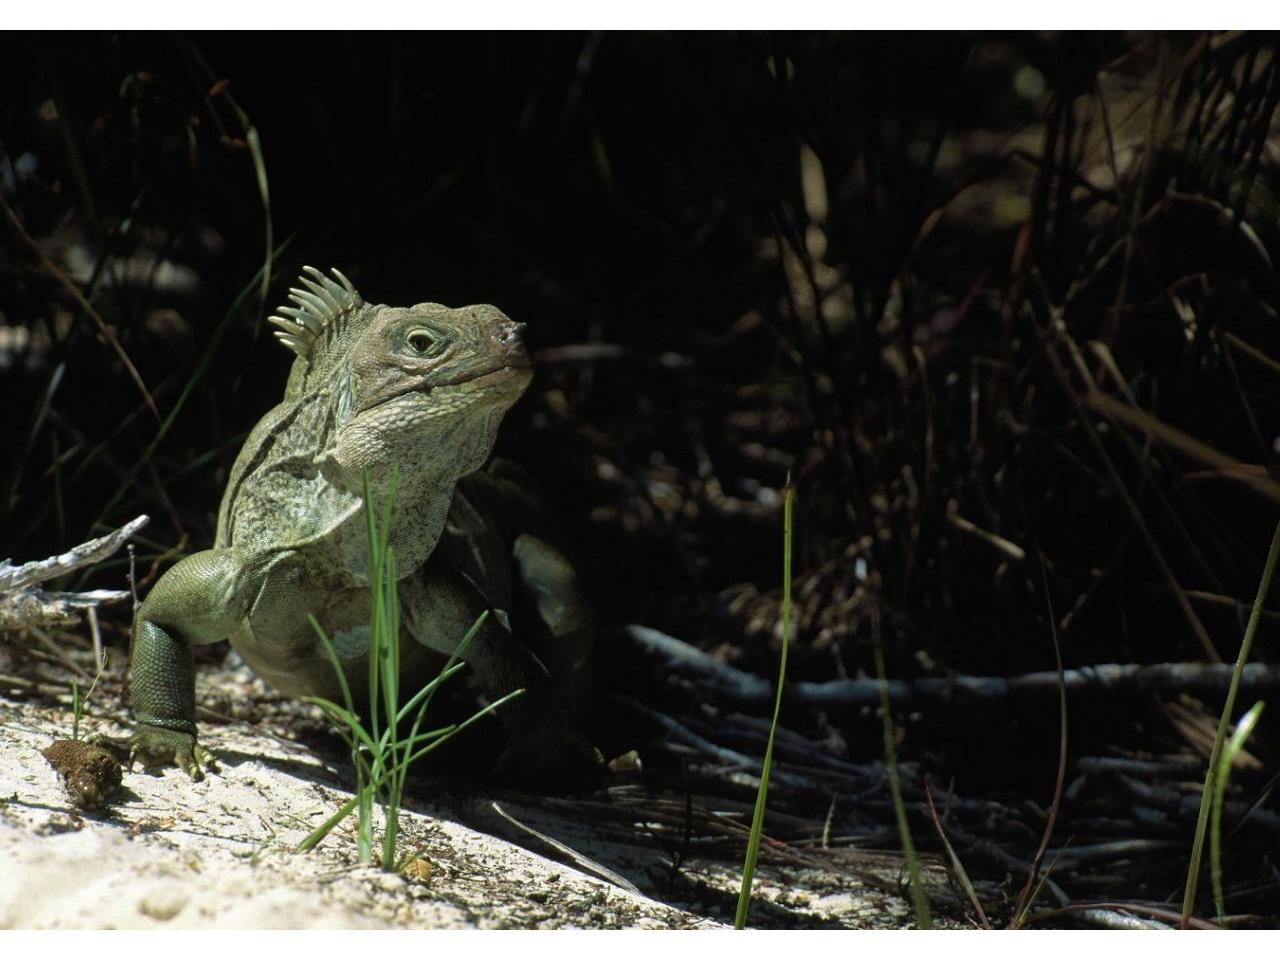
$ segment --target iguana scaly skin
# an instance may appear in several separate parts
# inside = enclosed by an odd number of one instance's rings
[[[509,763],[534,776],[579,763],[591,750],[570,728],[567,715],[583,691],[584,666],[595,629],[571,567],[539,524],[537,504],[517,468],[499,460],[483,471],[502,417],[531,381],[531,364],[520,325],[488,304],[454,308],[428,302],[404,308],[367,304],[337,269],[332,279],[309,266],[274,322],[278,338],[296,354],[283,400],[254,427],[233,466],[221,504],[214,547],[186,557],[163,575],[137,612],[130,679],[136,720],[129,756],[151,766],[176,764],[197,780],[212,756],[197,743],[192,646],[228,639],[253,670],[285,694],[339,697],[339,681],[307,615],[312,613],[332,639],[354,692],[367,689],[369,547],[361,484],[366,471],[377,503],[383,503],[394,470],[398,475],[389,541],[395,553],[404,621],[401,664],[411,679],[439,654],[451,653],[482,610],[493,611],[464,655],[492,699],[522,687],[528,692],[505,707]],[[515,604],[534,613],[527,637],[513,637],[510,612]]]

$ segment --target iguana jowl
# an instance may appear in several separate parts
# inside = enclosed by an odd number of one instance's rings
[[[531,773],[576,763],[590,750],[568,727],[567,708],[577,697],[594,631],[590,611],[579,591],[573,569],[539,526],[537,505],[516,467],[500,460],[483,469],[502,417],[531,381],[531,364],[520,325],[489,305],[452,308],[430,302],[403,308],[366,304],[346,277],[306,267],[289,305],[272,318],[279,339],[296,354],[283,400],[255,425],[233,466],[221,504],[214,548],[186,557],[164,574],[138,610],[130,681],[137,723],[129,756],[152,766],[174,763],[198,780],[211,754],[197,743],[192,646],[228,639],[253,670],[285,694],[338,697],[338,680],[307,615],[313,613],[335,644],[354,691],[367,689],[369,547],[361,490],[365,472],[380,504],[394,471],[399,472],[389,541],[395,552],[404,620],[402,663],[409,674],[435,659],[426,652],[451,653],[482,610],[494,610],[464,655],[492,698],[526,687],[507,712],[508,757]],[[509,612],[515,603],[535,612],[527,643],[512,636]]]

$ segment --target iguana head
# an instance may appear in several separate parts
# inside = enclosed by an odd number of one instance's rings
[[[282,308],[272,322],[282,329],[275,335],[298,355],[285,397],[300,402],[319,391],[327,401],[315,459],[324,475],[339,487],[359,491],[363,469],[374,481],[387,477],[396,465],[402,478],[423,475],[452,481],[479,468],[491,451],[502,416],[524,391],[533,375],[523,336],[524,327],[488,304],[453,308],[430,302],[403,308],[365,303],[348,279],[335,269],[336,281],[307,266],[300,287],[290,291],[295,306]]]

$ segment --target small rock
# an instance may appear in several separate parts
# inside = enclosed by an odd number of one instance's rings
[[[164,922],[172,919],[182,912],[190,899],[190,893],[185,887],[174,885],[155,886],[138,901],[138,911],[153,919]]]
[[[631,750],[609,761],[608,768],[612,773],[623,775],[633,775],[638,776],[642,774],[642,766],[638,751]]]

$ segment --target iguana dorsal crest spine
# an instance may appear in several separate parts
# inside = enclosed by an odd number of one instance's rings
[[[307,289],[290,288],[290,298],[296,306],[283,306],[267,320],[281,329],[274,332],[276,338],[299,357],[309,362],[316,339],[322,335],[332,336],[341,324],[363,305],[364,301],[349,279],[336,268],[330,268],[338,283],[312,266],[304,266],[298,282]]]

